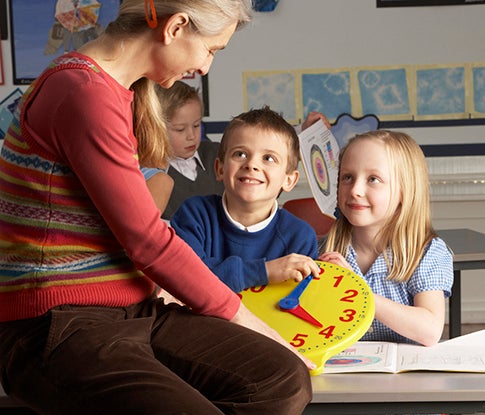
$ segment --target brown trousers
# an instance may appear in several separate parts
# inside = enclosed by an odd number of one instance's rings
[[[60,305],[39,318],[0,323],[0,379],[7,394],[21,401],[39,414],[59,415],[104,414],[114,415],[133,414],[139,415],[174,414],[200,415],[221,414],[262,414],[299,415],[311,398],[311,384],[307,368],[295,355],[277,343],[257,333],[221,319],[194,315],[185,308],[174,304],[165,306],[161,299],[152,298],[142,303],[123,308]]]

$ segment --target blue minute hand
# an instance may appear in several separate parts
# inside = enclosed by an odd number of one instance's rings
[[[280,300],[278,304],[281,308],[286,310],[296,308],[299,304],[299,298],[307,287],[313,278],[313,276],[311,275],[302,280],[288,295]]]

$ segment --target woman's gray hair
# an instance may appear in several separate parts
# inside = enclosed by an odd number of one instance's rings
[[[189,17],[190,23],[193,31],[205,36],[216,35],[220,33],[227,27],[236,22],[238,30],[250,21],[252,17],[252,0],[153,0],[153,4],[158,19],[177,13],[186,13]],[[136,33],[147,27],[145,7],[151,11],[150,2],[145,6],[145,0],[123,0],[120,6],[118,18],[107,27],[107,33],[126,33],[124,34]]]

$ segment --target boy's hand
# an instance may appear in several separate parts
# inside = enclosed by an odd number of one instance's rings
[[[336,265],[347,269],[352,270],[352,268],[341,254],[337,252],[326,252],[322,254],[321,254],[318,259],[322,261],[331,263]]]
[[[312,111],[307,116],[305,120],[302,124],[302,131],[314,124],[314,123],[320,119],[322,119],[322,120],[328,129],[331,129],[331,125],[326,116],[320,112]]]
[[[269,284],[280,283],[292,279],[298,282],[304,278],[311,274],[317,278],[319,274],[319,267],[313,259],[307,256],[299,254],[292,254],[266,262],[266,267]]]

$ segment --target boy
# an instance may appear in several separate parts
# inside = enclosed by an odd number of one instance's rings
[[[281,282],[291,279],[299,281],[310,274],[318,276],[319,268],[313,260],[317,258],[317,241],[315,232],[310,225],[285,210],[278,208],[277,198],[282,191],[291,191],[298,181],[299,140],[294,128],[279,115],[267,107],[240,114],[229,123],[223,135],[215,163],[216,177],[224,183],[224,195],[196,196],[186,200],[172,217],[171,224],[179,236],[187,242],[217,276],[236,292],[254,286]]]

